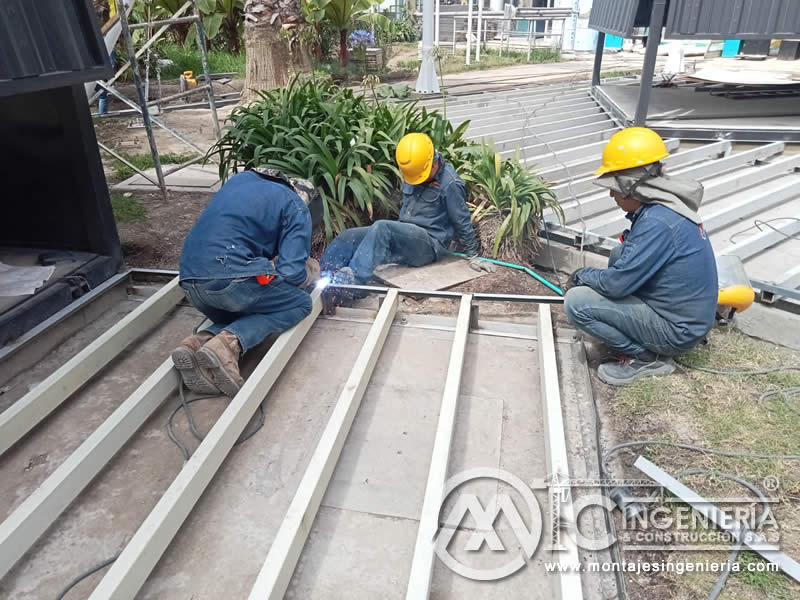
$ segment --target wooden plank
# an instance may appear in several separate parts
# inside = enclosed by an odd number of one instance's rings
[[[311,294],[313,302],[311,315],[278,338],[222,414],[216,423],[140,527],[92,594],[89,600],[118,600],[134,598],[248,423],[322,310],[320,287]]]
[[[563,421],[551,311],[549,305],[542,304],[539,308],[538,318],[539,360],[541,387],[546,429],[545,444],[549,476],[560,481],[569,481],[569,469]],[[558,597],[562,600],[581,600],[583,597],[580,572],[568,569],[558,571]],[[571,535],[560,535],[561,544],[563,549],[558,557],[560,563],[571,566],[580,565],[577,546]],[[560,501],[560,523],[575,523],[575,518],[571,494],[566,494],[566,498]]]
[[[375,277],[388,285],[407,290],[443,290],[477,278],[483,276],[486,272],[477,272],[470,267],[467,260],[456,257],[446,257],[441,260],[422,267],[411,267],[403,265],[383,265],[377,268],[374,273]]]
[[[0,456],[125,349],[129,344],[147,331],[185,296],[176,277],[43,381],[0,415]]]
[[[390,329],[398,306],[398,292],[391,289],[384,300],[366,339],[307,467],[289,508],[249,596],[250,600],[280,599],[284,596],[330,480]]]
[[[432,579],[435,542],[435,538],[439,525],[439,517],[443,496],[458,400],[470,320],[472,295],[464,295],[461,300],[439,417],[425,493],[406,596],[407,600],[420,600],[428,598]]]
[[[106,420],[103,424],[41,484],[0,526],[0,579],[29,550],[38,539],[127,442],[139,428],[177,387],[181,377],[173,367],[172,361],[169,357]]]

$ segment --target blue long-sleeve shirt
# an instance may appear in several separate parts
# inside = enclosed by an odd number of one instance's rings
[[[656,204],[643,204],[632,216],[633,224],[621,247],[621,255],[606,270],[588,267],[578,272],[580,282],[609,298],[619,299],[633,295],[642,300],[671,325],[671,330],[666,333],[671,344],[678,348],[690,347],[707,334],[713,325],[717,303],[718,291],[716,264],[710,241],[702,227],[664,206]]]
[[[398,221],[415,224],[426,230],[440,245],[436,252],[440,257],[445,253],[450,242],[456,238],[468,255],[478,254],[478,244],[475,232],[470,221],[470,214],[466,204],[466,185],[449,163],[441,159],[441,165],[433,181],[415,186],[404,182],[402,187],[403,199]]]
[[[290,284],[299,285],[306,279],[305,264],[310,254],[312,227],[310,213],[302,199],[285,185],[269,180],[252,171],[245,171],[232,176],[213,197],[192,228],[186,238],[180,259],[180,279],[229,279],[268,274],[277,275]]]

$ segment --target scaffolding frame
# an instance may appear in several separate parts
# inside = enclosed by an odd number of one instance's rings
[[[96,82],[101,89],[89,99],[89,104],[93,103],[104,91],[112,95],[141,116],[146,133],[156,175],[155,180],[112,149],[98,141],[100,149],[126,165],[161,190],[162,196],[167,197],[166,177],[203,159],[206,152],[151,113],[151,107],[159,105],[163,102],[183,98],[195,93],[205,91],[217,140],[220,140],[221,132],[214,93],[214,86],[209,66],[204,29],[196,0],[187,0],[170,19],[151,21],[133,24],[129,23],[123,0],[112,0],[116,2],[117,12],[121,27],[121,40],[128,58],[127,62],[109,80]],[[150,102],[144,90],[138,61],[172,26],[187,23],[195,25],[201,57],[204,79],[203,85]],[[171,135],[200,155],[165,172],[162,166],[153,128],[154,124]],[[131,70],[137,98],[133,101],[114,89],[113,84],[129,69]],[[142,29],[149,31],[158,26],[158,28],[137,52],[134,46],[131,31]],[[183,16],[191,7],[192,15]]]

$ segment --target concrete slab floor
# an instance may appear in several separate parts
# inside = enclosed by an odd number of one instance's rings
[[[453,333],[398,325],[392,328],[293,580],[288,597],[306,598],[403,597],[406,587]],[[321,319],[316,322],[265,400],[265,428],[231,452],[137,597],[147,599],[246,598],[367,333],[369,323]],[[173,394],[14,569],[0,583],[0,597],[14,599],[54,597],[71,578],[121,550],[180,470],[184,459],[166,436],[165,420],[178,401]],[[449,474],[477,466],[500,466],[527,481],[546,476],[536,341],[469,334]],[[193,309],[181,307],[85,387],[0,462],[0,516],[5,516],[53,471],[158,364],[200,318]],[[538,554],[519,575],[497,584],[480,584],[461,578],[438,564],[434,574],[433,597],[528,597],[534,589],[545,599],[549,585]],[[227,405],[223,398],[191,405],[199,430],[208,431]],[[567,340],[558,344],[562,377],[572,377],[570,391],[580,386],[580,367]],[[56,367],[73,348],[68,343],[27,375],[33,380]],[[197,447],[182,414],[176,418],[176,433],[192,451]],[[86,597],[103,575],[98,572],[72,591],[75,598]],[[248,374],[266,350],[263,346],[246,356],[242,369]],[[120,314],[112,312],[84,334],[88,340]],[[517,547],[506,525],[498,528],[512,552]],[[497,486],[483,486],[481,493],[494,494]],[[483,562],[495,559],[488,555],[472,557]]]

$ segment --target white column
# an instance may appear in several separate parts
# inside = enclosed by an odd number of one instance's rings
[[[482,37],[482,26],[483,8],[484,0],[478,0],[478,7],[477,30],[477,43],[475,57],[476,62],[480,62],[481,45]]]
[[[438,47],[440,42],[440,24],[441,4],[441,0],[436,0],[435,11],[435,21],[434,42],[434,46]]]
[[[467,32],[466,37],[466,60],[465,64],[470,66],[471,58],[471,48],[472,26],[472,22],[473,0],[467,0],[468,2]]]
[[[440,93],[440,88],[436,73],[433,51],[434,23],[434,0],[424,0],[423,5],[423,33],[420,69],[416,85],[415,91],[421,94]]]

